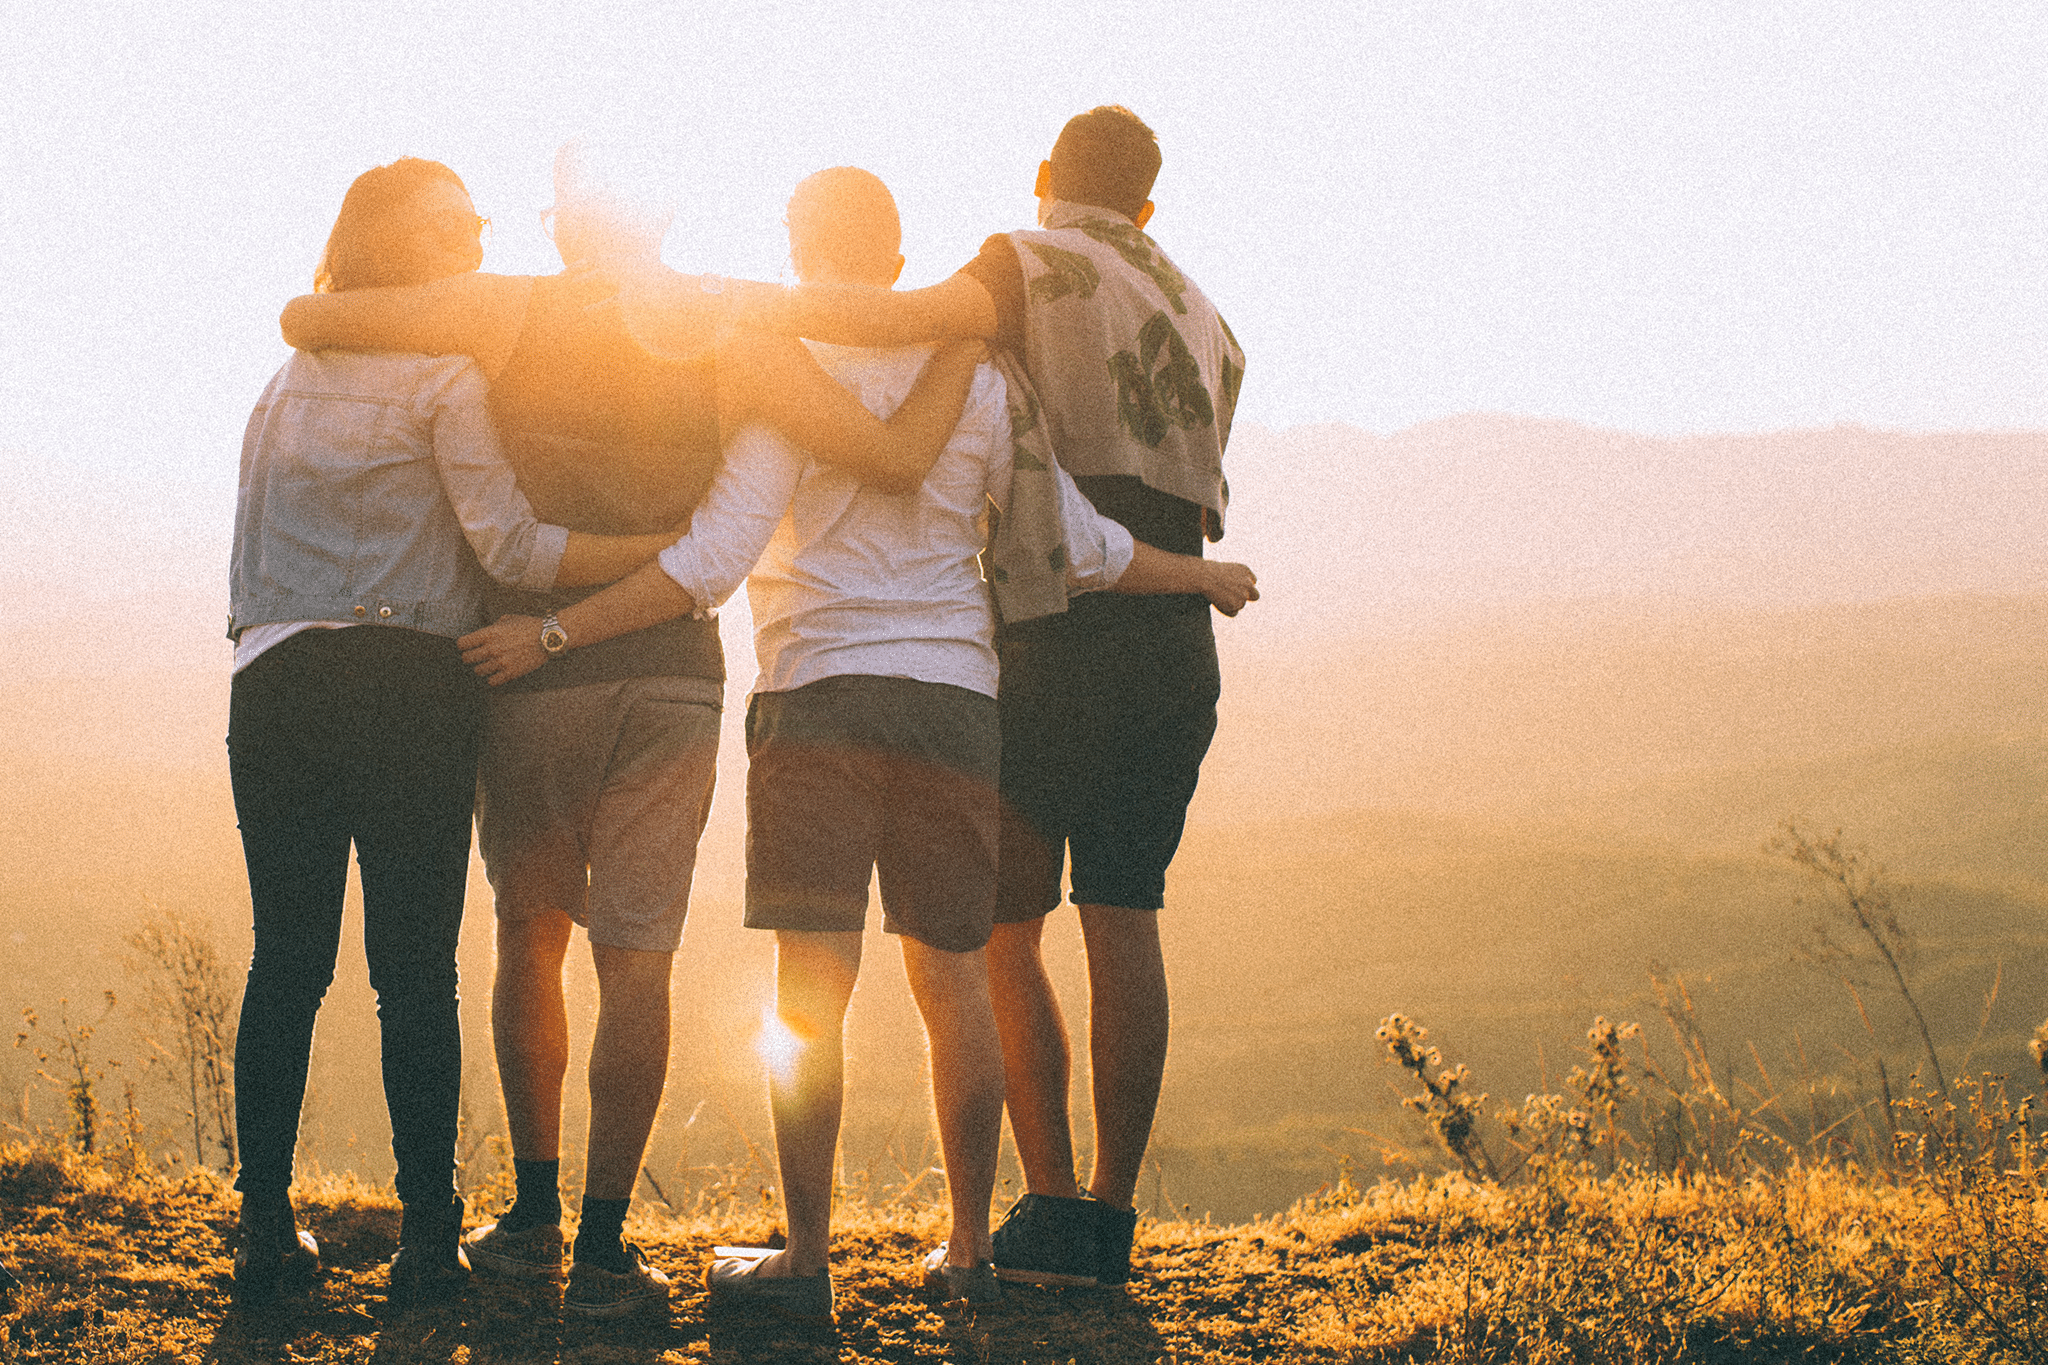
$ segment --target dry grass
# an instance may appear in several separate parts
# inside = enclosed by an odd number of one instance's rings
[[[0,1247],[25,1284],[0,1320],[0,1356],[10,1361],[235,1365],[261,1361],[449,1365],[787,1360],[1023,1362],[1526,1362],[2027,1361],[2039,1359],[2048,1283],[2039,1171],[1974,1147],[1875,1179],[1842,1165],[1733,1177],[1601,1176],[1561,1163],[1509,1188],[1451,1176],[1358,1188],[1343,1180],[1282,1216],[1242,1226],[1150,1222],[1141,1228],[1136,1278],[1126,1290],[1011,1291],[999,1307],[973,1314],[937,1305],[916,1288],[912,1262],[942,1231],[935,1207],[854,1201],[841,1219],[836,1332],[709,1317],[697,1277],[714,1243],[766,1239],[777,1212],[757,1199],[682,1219],[641,1209],[628,1230],[679,1286],[667,1320],[596,1324],[563,1318],[549,1296],[479,1281],[456,1305],[382,1317],[382,1263],[392,1252],[399,1213],[390,1195],[345,1177],[310,1180],[295,1193],[325,1249],[325,1269],[312,1295],[261,1317],[238,1316],[227,1302],[234,1196],[206,1173],[176,1179],[46,1145],[0,1148]]]

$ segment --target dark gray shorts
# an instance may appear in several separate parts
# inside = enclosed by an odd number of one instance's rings
[[[712,800],[722,702],[721,684],[706,678],[663,676],[521,692],[494,691],[489,697],[478,787],[479,842],[500,919],[518,919],[557,909],[587,928],[591,942],[633,950],[674,952],[680,942],[697,849]]]
[[[1068,613],[1007,630],[1000,636],[1003,805],[998,922],[1022,922],[1041,917],[1061,904],[1062,871],[1071,853],[1071,898],[1077,904],[1148,910],[1163,908],[1166,871],[1177,850],[1201,766],[1216,729],[1220,678],[1207,600],[1091,594],[1075,601]]]
[[[830,677],[788,692],[756,694],[750,703],[746,731],[749,754],[746,925],[757,929],[859,932],[865,924],[870,878],[878,869],[886,932],[906,934],[942,951],[964,952],[982,948],[990,936],[995,898],[998,829],[996,783],[1000,741],[995,699],[956,686],[865,675]]]

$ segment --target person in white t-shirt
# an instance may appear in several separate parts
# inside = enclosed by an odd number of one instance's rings
[[[1002,1113],[1003,1067],[983,959],[995,908],[999,750],[993,608],[978,566],[990,503],[1002,507],[1009,490],[1013,444],[1003,379],[983,366],[948,446],[916,494],[888,494],[808,457],[762,426],[742,430],[686,535],[646,570],[558,615],[572,647],[675,613],[721,604],[747,573],[761,673],[749,708],[747,925],[777,932],[779,1044],[771,1052],[771,1093],[789,1229],[786,1248],[724,1248],[706,1278],[719,1300],[759,1304],[798,1319],[830,1319],[829,1204],[842,1098],[842,1026],[858,971],[870,876],[879,866],[885,930],[900,936],[908,980],[925,1023],[952,1215],[951,1236],[922,1260],[924,1282],[950,1300],[995,1298],[988,1223]],[[891,286],[902,269],[899,222],[886,186],[868,172],[837,167],[803,181],[788,207],[793,261],[801,278]],[[1070,591],[1200,592],[1232,614],[1254,593],[1244,566],[1158,552],[1101,516],[1058,474]],[[929,346],[874,351],[816,345],[820,364],[880,416],[902,402],[930,354]],[[543,664],[535,623],[515,616],[464,638],[465,658],[495,684]]]

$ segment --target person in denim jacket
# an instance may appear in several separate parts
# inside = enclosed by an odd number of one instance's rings
[[[275,376],[245,431],[230,577],[230,638],[236,642],[228,739],[232,786],[250,880],[255,940],[235,1044],[242,1231],[234,1268],[237,1299],[259,1305],[316,1268],[317,1243],[296,1226],[288,1195],[316,1012],[334,973],[351,845],[362,875],[365,948],[381,1021],[384,1082],[404,1218],[389,1296],[395,1306],[457,1286],[465,1275],[453,1175],[461,1064],[455,953],[466,883],[482,692],[460,660],[454,638],[483,624],[485,575],[529,588],[610,580],[650,558],[673,536],[593,537],[537,522],[493,436],[483,380],[469,360],[389,353],[296,352]],[[346,195],[315,280],[322,291],[428,281],[478,268],[482,224],[459,177],[443,165],[409,157],[360,175]]]

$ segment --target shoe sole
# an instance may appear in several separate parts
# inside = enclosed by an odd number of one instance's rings
[[[1029,1284],[1047,1287],[1078,1288],[1096,1287],[1100,1282],[1097,1277],[1076,1275],[1042,1270],[997,1266],[994,1273],[999,1281]]]
[[[545,1263],[526,1261],[500,1255],[473,1245],[466,1245],[465,1250],[473,1270],[495,1278],[532,1282],[560,1282],[563,1277],[562,1265],[559,1260],[552,1266]]]
[[[659,1294],[646,1294],[613,1302],[601,1303],[577,1302],[565,1299],[562,1305],[564,1313],[591,1319],[613,1319],[656,1310],[666,1310],[669,1305],[669,1296],[665,1291]]]

